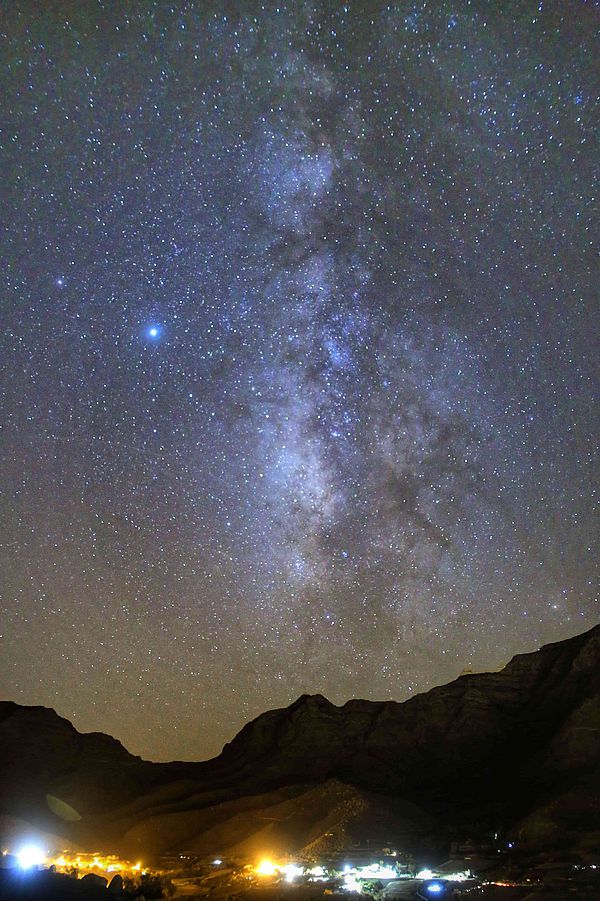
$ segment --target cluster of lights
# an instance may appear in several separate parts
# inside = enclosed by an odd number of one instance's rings
[[[264,877],[272,877],[277,876],[284,877],[286,882],[294,882],[298,877],[306,876],[310,881],[328,879],[328,873],[322,866],[316,866],[309,868],[304,868],[292,863],[281,865],[275,863],[269,859],[264,859],[253,869],[256,875]],[[358,891],[357,884],[357,879],[395,879],[399,877],[396,868],[375,863],[357,868],[347,865],[343,868],[344,888],[349,891]]]
[[[304,875],[305,869],[294,864],[277,865],[268,859],[263,859],[255,869],[255,873],[260,876],[269,877],[278,875],[284,877],[286,882],[292,883],[297,878]]]
[[[134,864],[121,860],[115,856],[103,856],[97,854],[70,856],[64,853],[57,857],[52,857],[39,846],[34,844],[25,844],[14,853],[19,867],[25,870],[43,866],[53,866],[59,871],[66,871],[75,868],[79,870],[100,871],[105,873],[126,872],[136,873],[143,871],[141,862]],[[8,854],[8,850],[3,853]]]
[[[293,882],[297,878],[303,875],[304,872],[302,868],[297,866],[293,864],[287,864],[283,869],[283,874],[284,872],[286,882]]]
[[[389,866],[384,866],[376,863],[361,867],[357,871],[362,878],[372,879],[396,879],[398,875],[396,869]]]
[[[317,880],[317,881],[326,880],[328,877],[326,870],[322,866],[318,865],[313,867],[306,870],[306,873],[312,881]]]
[[[343,886],[344,890],[351,892],[361,893],[361,885],[354,873],[350,872],[344,874],[344,882]]]
[[[64,853],[55,858],[49,857],[39,846],[28,844],[16,852],[16,857],[21,868],[26,870],[43,865],[47,866],[54,865],[58,871],[62,871],[74,868],[92,871],[97,870],[107,873],[122,872],[142,872],[142,863],[133,864],[120,860],[116,856],[86,855],[68,856]],[[328,878],[327,872],[321,865],[306,869],[293,863],[277,864],[265,857],[254,869],[255,874],[262,877],[280,877],[290,884],[300,877],[305,876],[310,880],[320,880]],[[375,863],[360,867],[345,865],[343,875],[343,887],[346,891],[361,893],[362,881],[370,879],[398,879],[400,875],[394,867]],[[444,892],[444,883],[436,880],[436,874],[430,868],[424,868],[417,873],[417,878],[429,883],[424,888],[428,895],[436,897]],[[467,871],[449,874],[443,877],[445,881],[463,881],[470,877]],[[215,859],[213,863],[216,867],[222,864],[222,859]]]
[[[396,880],[403,877],[405,874],[399,874],[395,868],[391,866],[384,866],[378,863],[374,863],[356,868],[347,864],[344,868],[343,881],[344,879],[343,887],[344,891],[361,893],[362,887],[362,881],[375,879],[380,880]]]
[[[49,863],[54,865],[59,871],[62,870],[75,868],[79,869],[100,870],[103,872],[111,873],[127,871],[128,872],[141,872],[142,868],[141,862],[134,864],[121,860],[115,856],[102,856],[98,854],[69,857],[62,854],[59,857],[49,860]]]
[[[470,871],[461,871],[443,875],[444,881],[458,882],[462,882],[470,878]],[[431,869],[427,868],[420,871],[416,874],[416,878],[426,880],[428,880],[441,877],[439,873],[435,873]]]
[[[398,880],[409,874],[399,873],[394,866],[387,866],[377,863],[373,863],[359,867],[355,867],[349,864],[345,865],[342,876],[343,880],[342,888],[347,892],[360,893],[364,880]],[[327,879],[329,874],[321,865],[310,868],[304,868],[294,864],[280,865],[265,857],[253,870],[255,874],[262,877],[279,877],[290,883],[303,876],[312,881]],[[417,873],[417,878],[426,883],[423,888],[429,896],[435,897],[440,896],[445,892],[445,882],[462,882],[470,877],[467,871],[444,874],[443,879],[430,868],[424,868]]]

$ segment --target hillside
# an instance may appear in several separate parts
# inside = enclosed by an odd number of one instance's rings
[[[540,846],[594,846],[600,834],[600,626],[586,633],[513,659],[501,672],[466,676],[402,703],[353,700],[338,708],[321,696],[303,696],[289,707],[265,713],[244,727],[216,759],[201,763],[152,764],[130,754],[114,739],[101,733],[79,734],[68,721],[47,709],[0,702],[0,815],[23,822],[86,847],[102,845],[148,856],[175,850],[204,854],[247,853],[341,845],[366,837],[418,847],[491,830],[512,830],[522,842]]]

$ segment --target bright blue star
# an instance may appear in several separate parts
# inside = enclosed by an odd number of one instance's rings
[[[159,339],[161,332],[161,328],[157,325],[152,325],[147,328],[146,333],[147,337],[153,340]]]

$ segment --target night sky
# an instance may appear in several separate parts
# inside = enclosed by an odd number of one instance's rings
[[[0,695],[20,703],[50,705],[84,731],[107,731],[143,757],[198,759],[216,754],[251,716],[317,691],[339,704],[352,697],[401,700],[471,670],[498,669],[513,655],[581,632],[598,622],[596,493],[598,416],[594,403],[598,335],[594,173],[598,152],[598,5],[584,0],[529,2],[268,3],[6,0],[1,4],[2,322],[0,337]]]

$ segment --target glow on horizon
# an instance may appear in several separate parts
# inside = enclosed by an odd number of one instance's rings
[[[19,865],[23,869],[29,869],[33,867],[42,865],[46,861],[46,856],[44,852],[39,846],[33,844],[29,844],[24,846],[18,851],[16,855]]]

